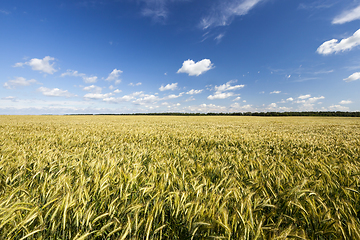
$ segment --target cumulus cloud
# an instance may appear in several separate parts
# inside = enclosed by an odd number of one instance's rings
[[[185,93],[189,95],[199,94],[204,90],[198,90],[192,89],[187,92]]]
[[[353,102],[350,100],[343,100],[338,103],[340,104],[350,104]]]
[[[295,100],[291,97],[289,98],[287,98],[286,101],[293,101]]]
[[[349,111],[349,107],[338,105],[331,105],[329,108],[329,110],[334,111]]]
[[[55,60],[55,58],[48,56],[47,56],[42,59],[40,59],[34,58],[27,62],[23,63],[20,62],[15,64],[14,67],[22,67],[23,65],[27,65],[32,67],[33,70],[39,71],[45,73],[52,74],[57,71],[53,66],[55,64],[50,62]]]
[[[24,79],[26,78],[21,77],[17,77],[17,78],[8,81],[4,83],[3,87],[7,88],[8,89],[14,89],[18,87],[22,87],[31,85],[32,84],[41,84],[34,79],[28,80]]]
[[[231,104],[230,107],[229,111],[232,112],[248,112],[256,110],[254,109],[253,109],[252,105],[241,105],[238,103],[233,103],[235,104]]]
[[[112,97],[104,98],[103,101],[111,103],[117,103],[126,102],[136,99],[136,97],[143,94],[143,92],[141,91],[137,92],[135,92],[131,94],[122,96],[123,97],[118,97],[116,98]]]
[[[342,39],[340,42],[336,39],[334,39],[324,42],[317,50],[318,53],[324,55],[328,55],[334,53],[342,52],[348,50],[350,50],[355,47],[359,45],[360,45],[360,29],[358,29],[353,35],[347,38]]]
[[[174,99],[182,96],[184,93],[183,92],[181,93],[177,94],[179,95],[172,94],[167,96],[163,98],[163,100],[172,99]]]
[[[228,91],[238,90],[244,87],[246,85],[231,85],[231,84],[236,82],[236,80],[233,80],[219,86],[215,86],[215,94],[213,95],[209,95],[207,98],[210,100],[219,99],[223,99],[236,95],[232,92],[229,92],[225,93],[223,92]]]
[[[145,94],[141,94],[139,98],[131,102],[135,103],[133,104],[144,105],[148,103],[155,103],[161,100],[158,96],[154,95]]]
[[[102,92],[102,88],[98,86],[92,85],[91,86],[87,86],[83,88],[84,91],[88,91],[89,92],[98,94]]]
[[[228,82],[219,86],[215,86],[216,93],[217,92],[221,92],[225,91],[238,90],[246,86],[244,85],[233,85],[233,86],[230,84],[237,82],[237,80],[232,80]]]
[[[172,90],[172,91],[176,89],[177,89],[177,84],[179,83],[171,83],[173,84],[168,84],[165,86],[162,85],[159,89],[161,91]]]
[[[213,11],[209,14],[201,19],[200,26],[201,28],[206,29],[210,27],[225,26],[229,25],[233,20],[237,16],[241,16],[245,15],[260,2],[264,0],[219,0],[216,4]]]
[[[347,78],[343,79],[345,82],[349,82],[357,80],[360,80],[360,72],[356,72],[354,73]]]
[[[98,93],[87,93],[89,94],[85,94],[84,97],[86,99],[101,99],[108,98],[114,94],[112,93],[108,93],[104,94]]]
[[[117,89],[113,91],[115,92],[113,93],[118,93],[123,92],[121,90]]]
[[[46,96],[59,97],[71,97],[76,96],[76,95],[69,93],[68,90],[62,90],[58,88],[56,88],[50,89],[45,87],[41,87],[37,89],[39,90],[38,91],[42,93],[42,94]]]
[[[119,84],[121,81],[121,79],[119,79],[120,75],[123,71],[116,69],[114,69],[105,80],[108,81],[115,81],[115,84]]]
[[[204,104],[192,106],[185,107],[184,109],[185,111],[194,112],[227,112],[227,108],[224,106],[220,106],[212,104],[205,104],[204,102]]]
[[[224,99],[235,95],[234,94],[233,92],[224,93],[222,92],[215,92],[215,94],[214,95],[210,95],[207,97],[209,100],[220,99]]]
[[[360,18],[360,4],[359,6],[353,9],[346,11],[342,12],[341,14],[337,16],[333,19],[332,24],[343,24],[347,22],[350,22],[355,20],[359,20]]]
[[[301,95],[297,98],[302,99],[306,99],[311,97],[311,95],[309,94],[305,95]]]
[[[69,68],[66,72],[61,74],[61,78],[62,77],[68,76],[81,77],[85,83],[94,83],[96,82],[98,77],[96,76],[86,76],[86,74],[82,73],[77,72],[79,71],[70,70]]]
[[[282,92],[280,91],[272,91],[274,92],[270,92],[270,94],[278,94]]]
[[[204,59],[195,63],[194,61],[189,59],[189,60],[184,61],[182,67],[176,72],[179,73],[186,73],[190,76],[198,76],[204,73],[213,68],[213,64],[211,63],[210,59]]]

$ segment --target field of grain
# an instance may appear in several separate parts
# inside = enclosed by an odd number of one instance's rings
[[[360,239],[360,118],[287,117],[215,117],[127,116],[0,116],[0,239],[161,239]]]

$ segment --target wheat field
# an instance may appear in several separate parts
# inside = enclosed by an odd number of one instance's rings
[[[52,240],[79,239],[290,239],[360,239],[360,118],[294,117],[217,117],[129,116],[0,116],[0,239],[48,239]]]

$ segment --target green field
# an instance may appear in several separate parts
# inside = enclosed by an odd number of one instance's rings
[[[213,117],[129,116],[0,116],[0,239],[219,239],[360,239],[360,118],[288,117]]]

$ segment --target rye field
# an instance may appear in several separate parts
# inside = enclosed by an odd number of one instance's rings
[[[166,116],[0,116],[0,239],[41,239],[45,240],[92,239],[252,239],[360,239],[360,118],[294,117],[268,117],[182,116],[178,117]]]

